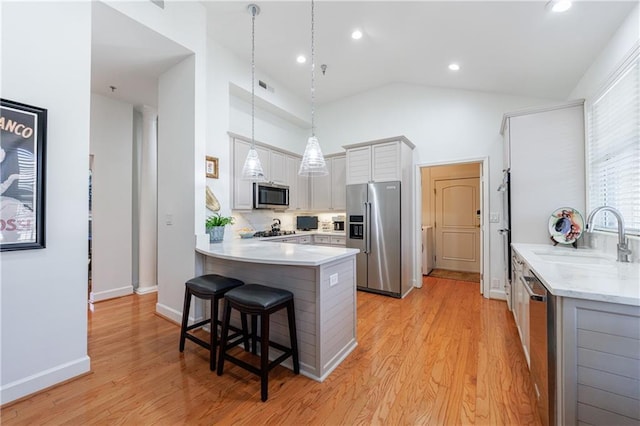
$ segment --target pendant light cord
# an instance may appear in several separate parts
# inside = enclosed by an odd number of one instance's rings
[[[315,1],[311,0],[311,135],[315,137],[315,45],[314,41],[315,25],[314,2]]]
[[[251,124],[251,149],[255,148],[254,133],[255,135],[255,17],[257,11],[255,7],[251,10],[252,16],[252,63],[251,70],[252,104],[252,108],[251,115],[252,119]]]

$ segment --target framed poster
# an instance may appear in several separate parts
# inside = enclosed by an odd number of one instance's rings
[[[206,157],[205,167],[206,171],[206,177],[209,178],[213,178],[218,179],[218,175],[219,159],[215,157],[207,156]]]
[[[45,248],[45,184],[44,179],[45,167],[47,110],[45,109],[3,99],[0,99],[0,251]]]

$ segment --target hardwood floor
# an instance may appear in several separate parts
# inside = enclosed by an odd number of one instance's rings
[[[269,401],[261,403],[259,378],[229,363],[225,363],[225,373],[221,378],[209,370],[207,350],[188,342],[184,354],[178,352],[179,327],[154,314],[156,295],[131,296],[98,303],[89,315],[89,351],[92,373],[6,406],[1,409],[1,424],[6,425],[65,424],[124,424],[147,425],[203,424],[364,425],[376,424],[393,425],[488,424],[511,425],[540,424],[533,408],[533,391],[513,320],[504,302],[483,299],[478,292],[478,284],[437,278],[425,277],[423,289],[415,289],[403,300],[358,292],[358,348],[321,384],[278,366],[270,374]]]

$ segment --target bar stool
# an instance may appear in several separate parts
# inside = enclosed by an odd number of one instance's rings
[[[217,374],[222,376],[225,359],[261,377],[261,400],[266,402],[268,395],[268,374],[270,370],[281,363],[290,356],[292,357],[294,373],[299,375],[299,360],[296,331],[293,292],[257,284],[248,284],[231,290],[225,294]],[[252,316],[252,328],[249,338],[253,340],[253,353],[256,354],[257,330],[257,323],[256,316],[260,316],[261,329],[260,338],[260,369],[225,352],[239,342],[229,342],[229,326],[232,307],[242,314],[248,314]],[[290,339],[290,348],[269,340],[269,324],[270,314],[285,308],[287,309],[288,322]],[[273,347],[283,352],[278,358],[269,363],[269,347]],[[247,343],[245,339],[245,351]]]
[[[214,372],[216,361],[217,337],[217,326],[223,324],[218,319],[218,307],[219,301],[224,295],[228,291],[244,285],[243,281],[237,279],[226,277],[216,274],[209,274],[196,277],[189,280],[185,283],[185,291],[179,350],[183,353],[185,345],[185,339],[189,339],[210,351],[210,370]],[[210,300],[211,308],[211,317],[192,325],[188,326],[188,320],[191,301],[191,295],[206,300]],[[210,323],[210,342],[205,342],[188,331],[203,326]],[[242,317],[243,324],[243,328],[246,329],[246,315]],[[248,343],[245,343],[246,350],[248,350]]]

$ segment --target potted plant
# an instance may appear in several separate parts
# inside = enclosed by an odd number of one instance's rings
[[[205,223],[206,229],[209,234],[210,238],[210,243],[215,243],[222,242],[224,235],[225,226],[234,223],[234,218],[230,216],[229,217],[221,216],[220,213],[215,213],[214,215],[207,218]]]

